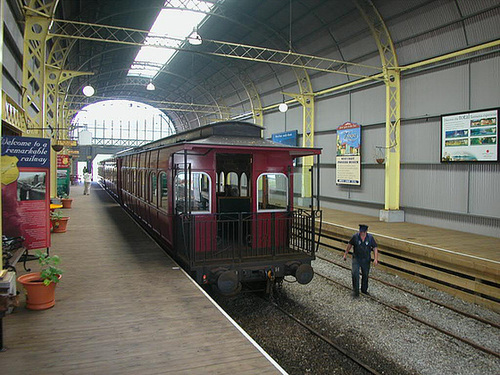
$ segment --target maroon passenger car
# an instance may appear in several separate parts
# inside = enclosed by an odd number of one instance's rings
[[[192,276],[199,284],[211,284],[223,294],[234,294],[240,290],[243,282],[267,282],[268,288],[288,275],[294,276],[301,285],[310,282],[313,276],[311,261],[315,256],[315,222],[322,212],[313,208],[312,197],[307,208],[293,208],[293,162],[296,157],[313,156],[319,159],[320,149],[288,146],[262,139],[261,134],[262,128],[252,124],[239,122],[221,122],[177,134],[134,149],[125,151],[102,163],[99,172],[103,186],[115,196],[162,244],[166,249]],[[320,174],[311,170],[311,181]]]

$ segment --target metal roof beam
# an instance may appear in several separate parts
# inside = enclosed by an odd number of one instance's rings
[[[152,47],[173,49],[210,55],[279,65],[351,76],[356,77],[379,79],[376,74],[381,72],[381,67],[355,63],[286,51],[255,46],[204,39],[202,47],[195,49],[191,47],[186,48],[171,46],[172,42],[186,42],[185,39],[166,36],[148,36],[149,31],[70,21],[55,19],[48,37],[57,37],[102,42],[142,46],[148,45]],[[146,37],[149,41],[146,45]]]

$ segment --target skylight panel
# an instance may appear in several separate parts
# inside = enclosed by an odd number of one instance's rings
[[[178,48],[201,22],[205,18],[206,14],[199,11],[208,12],[213,8],[214,4],[198,0],[167,0],[163,6],[170,7],[160,11],[145,41],[145,46],[141,47],[137,55],[128,72],[128,76],[137,76],[149,78],[153,78],[157,73],[177,52],[175,48]],[[171,9],[176,7],[184,9]],[[174,47],[172,48],[163,48],[165,47]]]

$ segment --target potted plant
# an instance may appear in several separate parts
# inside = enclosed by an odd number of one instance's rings
[[[72,200],[74,199],[69,198],[69,197],[66,193],[62,193],[60,197],[63,208],[68,209],[66,208],[71,208]]]
[[[54,211],[50,213],[50,219],[52,226],[52,231],[55,233],[61,233],[66,232],[67,224],[69,217],[63,215],[61,210],[54,210]]]
[[[26,274],[18,277],[18,281],[23,285],[26,293],[26,308],[33,310],[43,310],[53,307],[55,303],[55,288],[58,282],[60,281],[63,271],[57,267],[60,262],[60,258],[56,255],[50,256],[37,249],[36,254],[41,268],[40,272]]]

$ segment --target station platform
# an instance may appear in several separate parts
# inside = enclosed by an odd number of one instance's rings
[[[380,267],[386,270],[447,292],[465,300],[482,305],[496,311],[500,311],[500,242],[498,238],[410,223],[390,223],[379,221],[378,217],[369,216],[330,209],[322,207],[323,215],[321,244],[333,251],[338,251],[340,256],[344,251],[347,243],[354,233],[359,230],[358,224],[365,224],[369,226],[368,232],[374,235],[380,251],[379,260]]]
[[[214,304],[208,295],[183,272],[177,265],[98,184],[93,183],[90,195],[83,195],[83,185],[71,185],[72,209],[63,210],[70,216],[67,233],[53,233],[50,255],[60,255],[64,274],[56,290],[56,306],[44,311],[28,311],[21,296],[21,305],[3,319],[5,352],[0,353],[0,373],[5,374],[201,374],[276,374],[285,373],[251,338]],[[37,270],[37,262],[29,262],[27,266]],[[18,263],[18,274],[24,273],[22,265]]]

